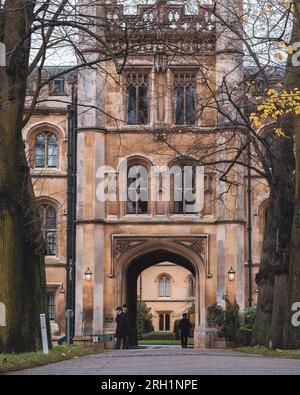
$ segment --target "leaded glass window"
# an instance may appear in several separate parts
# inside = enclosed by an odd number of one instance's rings
[[[196,122],[196,75],[191,73],[186,74],[175,74],[174,77],[174,125],[194,125]]]
[[[127,123],[130,125],[144,125],[148,124],[148,90],[149,80],[148,75],[139,73],[128,74],[126,79],[128,101],[127,108]]]

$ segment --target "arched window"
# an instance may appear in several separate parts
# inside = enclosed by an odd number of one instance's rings
[[[128,99],[127,112],[127,123],[130,125],[144,125],[148,124],[148,93],[149,79],[147,74],[137,73],[138,74],[132,73],[134,74],[128,74],[126,82]]]
[[[48,205],[38,205],[38,210],[41,221],[41,225],[42,231],[46,245],[46,255],[55,256],[57,248],[56,249],[57,229],[57,219],[56,210],[52,206]]]
[[[58,148],[57,137],[54,133],[41,133],[36,137],[35,142],[35,167],[38,168],[45,168],[43,167],[56,168],[58,165]]]
[[[192,73],[174,74],[174,121],[175,125],[195,125],[196,121],[196,75]]]
[[[159,279],[159,297],[169,297],[171,296],[170,277],[165,275],[161,275]]]
[[[172,200],[173,198],[173,214],[194,214],[197,212],[196,205],[196,166],[191,164],[178,164],[171,168],[171,173],[172,177],[171,182],[173,193]]]
[[[132,165],[128,167],[127,178],[127,214],[133,214],[137,215],[142,214],[148,214],[148,171],[145,166],[137,165]]]
[[[193,276],[189,276],[188,281],[188,296],[190,297],[194,297],[195,295],[195,284]]]

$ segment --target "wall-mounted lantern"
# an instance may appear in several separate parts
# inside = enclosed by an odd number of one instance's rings
[[[236,271],[232,268],[234,267],[231,267],[228,272],[228,277],[229,281],[234,281],[236,276]]]
[[[90,282],[92,279],[92,275],[94,274],[90,271],[89,267],[88,267],[84,274],[85,278],[86,281]]]

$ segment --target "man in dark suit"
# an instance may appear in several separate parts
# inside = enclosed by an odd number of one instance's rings
[[[180,330],[181,336],[181,340],[182,348],[187,348],[188,343],[188,339],[189,333],[192,327],[192,326],[188,318],[186,313],[184,313],[181,320],[180,320],[178,328]]]
[[[116,309],[117,315],[115,321],[117,325],[116,327],[115,336],[116,340],[115,349],[119,349],[121,348],[122,340],[122,317],[123,312],[121,307],[117,307]]]
[[[123,333],[122,331],[123,343],[123,347],[124,349],[128,349],[129,347],[129,336],[130,324],[128,310],[128,306],[127,304],[123,304],[122,309],[122,325]]]

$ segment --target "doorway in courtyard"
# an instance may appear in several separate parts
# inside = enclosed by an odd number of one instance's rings
[[[126,270],[126,298],[129,309],[129,316],[131,325],[130,332],[130,342],[131,346],[137,346],[139,342],[146,343],[143,339],[154,340],[176,340],[177,334],[177,325],[183,313],[187,313],[194,327],[198,318],[196,317],[199,306],[197,289],[198,283],[197,279],[198,277],[196,269],[192,262],[188,259],[176,253],[161,249],[142,254],[131,261]]]

